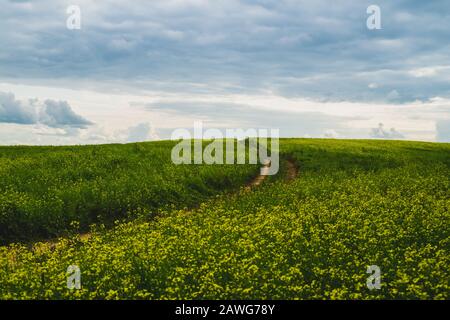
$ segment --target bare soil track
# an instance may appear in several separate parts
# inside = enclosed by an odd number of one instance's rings
[[[269,170],[270,166],[270,162],[263,165],[262,169],[262,173],[261,173],[250,182],[246,187],[246,189],[250,189],[258,186],[268,177],[267,173]],[[297,177],[298,173],[298,167],[296,163],[292,160],[288,159],[284,162],[286,162],[287,171],[285,179],[287,181],[291,181],[295,179]]]
[[[299,172],[299,170],[298,166],[293,160],[289,159],[285,162],[287,163],[287,171],[286,180],[288,181],[290,181],[294,180],[297,176]]]

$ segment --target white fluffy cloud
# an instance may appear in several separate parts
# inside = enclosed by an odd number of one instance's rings
[[[144,141],[155,140],[159,138],[154,130],[149,123],[140,123],[139,125],[133,126],[128,129],[128,133],[127,142],[140,142]]]
[[[450,142],[450,118],[448,119],[441,119],[436,122],[436,141],[441,142]]]
[[[404,139],[404,135],[399,132],[394,128],[390,128],[389,130],[385,130],[384,128],[384,124],[380,122],[377,128],[372,128],[370,136],[373,138],[384,139]]]
[[[339,137],[339,135],[336,131],[332,129],[329,129],[325,131],[324,136],[326,138],[332,138],[334,139]]]

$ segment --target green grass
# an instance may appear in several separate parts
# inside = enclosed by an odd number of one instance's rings
[[[112,225],[116,220],[133,219],[145,210],[146,216],[153,215],[161,208],[171,206],[180,208],[191,207],[211,196],[223,191],[235,189],[247,182],[256,171],[256,165],[234,166],[227,165],[209,166],[189,165],[179,166],[173,165],[170,156],[175,142],[166,141],[161,142],[120,145],[82,146],[70,147],[0,147],[0,244],[50,238],[75,232],[86,232],[93,223]]]
[[[450,145],[412,142],[296,139],[286,139],[281,141],[281,153],[297,161],[301,174],[290,183],[280,179],[271,179],[253,191],[224,194],[205,201],[195,210],[167,209],[150,221],[137,220],[118,224],[111,230],[98,229],[88,241],[75,236],[60,240],[56,245],[47,243],[37,244],[32,248],[18,244],[0,248],[0,298],[9,299],[34,298],[57,299],[127,298],[164,299],[397,299],[450,299],[450,293],[450,177]],[[66,268],[73,264],[79,265],[82,275],[82,290],[72,292],[66,288]],[[381,290],[369,290],[366,285],[367,269],[372,264],[381,268]]]

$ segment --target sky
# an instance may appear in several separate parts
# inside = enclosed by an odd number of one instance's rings
[[[108,0],[0,0],[0,145],[54,145],[116,143],[168,139],[176,128],[193,128],[195,121],[203,121],[204,128],[256,128],[279,129],[282,137],[390,139],[450,142],[450,1],[401,0],[316,1],[290,0],[136,0],[130,1]],[[380,7],[381,29],[368,29],[367,20],[372,15],[366,11],[371,4]],[[66,11],[72,4],[80,7],[80,29],[67,28],[67,21],[72,15]]]

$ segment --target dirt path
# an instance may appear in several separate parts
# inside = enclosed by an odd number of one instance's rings
[[[262,168],[262,175],[261,173],[250,182],[246,187],[247,190],[249,190],[260,185],[268,176],[267,174],[269,170],[270,166],[270,162],[264,164]],[[295,179],[297,177],[298,173],[298,168],[296,164],[293,160],[289,159],[286,160],[287,172],[285,180],[287,181],[291,181]]]
[[[270,161],[269,161],[265,163],[261,169],[261,173],[256,177],[247,185],[247,189],[251,189],[251,188],[259,186],[266,178],[270,168]]]
[[[297,176],[299,172],[299,169],[297,165],[293,160],[289,159],[287,161],[287,171],[286,180],[289,181],[294,180]]]

